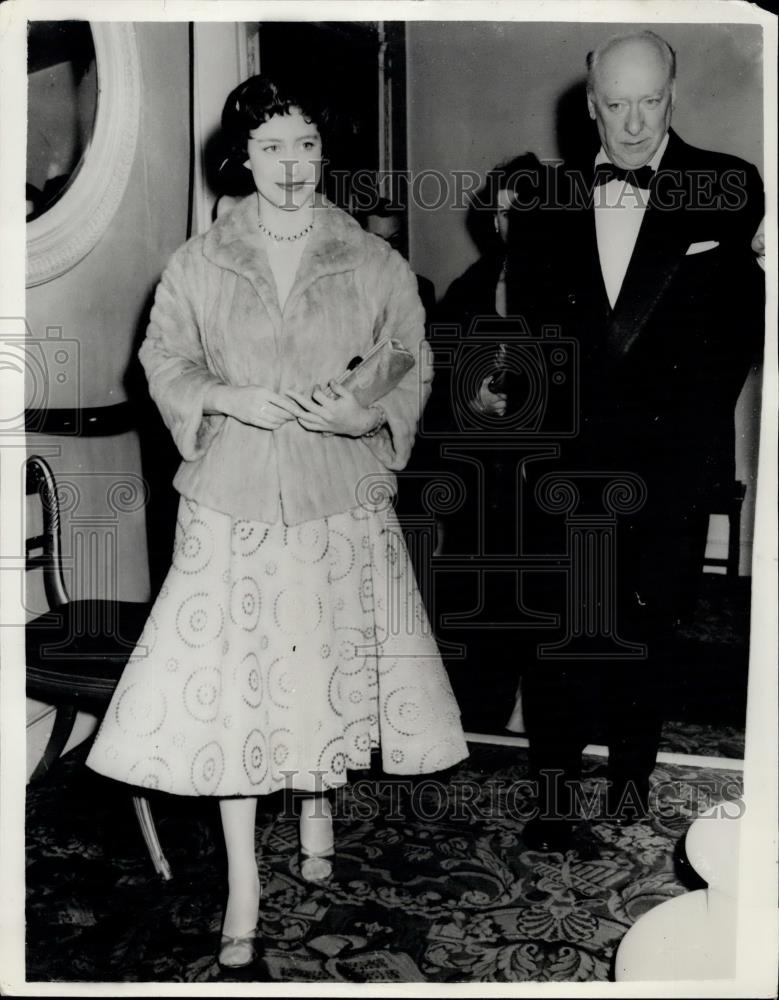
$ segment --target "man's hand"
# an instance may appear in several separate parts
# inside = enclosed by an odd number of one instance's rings
[[[502,416],[506,413],[507,397],[505,393],[495,393],[491,391],[490,386],[493,376],[485,376],[482,382],[477,396],[473,404],[475,409],[480,412],[490,415]]]
[[[331,380],[328,385],[336,395],[337,399],[332,399],[324,393],[319,386],[315,387],[310,397],[302,393],[287,389],[290,406],[300,425],[309,431],[359,437],[373,429],[376,423],[376,415],[358,402],[352,393]]]
[[[234,417],[244,423],[268,430],[274,430],[294,417],[290,401],[285,397],[264,388],[255,386],[241,387],[219,385],[210,390],[204,402],[204,410],[211,413],[222,413]]]

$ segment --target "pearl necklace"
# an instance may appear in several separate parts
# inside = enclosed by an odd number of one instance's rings
[[[262,222],[258,219],[258,227],[261,233],[267,237],[277,242],[294,242],[306,236],[313,228],[314,224],[313,220],[305,227],[297,233],[290,235],[277,234],[265,227]]]

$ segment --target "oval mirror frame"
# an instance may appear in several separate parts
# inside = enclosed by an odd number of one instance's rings
[[[84,159],[69,189],[49,210],[26,225],[27,257],[26,286],[30,287],[45,283],[69,271],[93,249],[107,228],[123,197],[135,155],[140,121],[140,69],[134,29],[130,23],[90,22],[92,33],[96,57],[98,94],[93,137]]]

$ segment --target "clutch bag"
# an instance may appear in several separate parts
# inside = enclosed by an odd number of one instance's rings
[[[385,395],[397,385],[405,375],[416,364],[414,355],[397,340],[386,338],[377,342],[363,358],[355,358],[341,375],[333,381],[353,393],[360,404],[367,407]],[[325,393],[335,399],[335,394],[327,387]]]

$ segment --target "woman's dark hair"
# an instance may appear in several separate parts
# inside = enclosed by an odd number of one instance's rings
[[[497,165],[487,173],[483,187],[476,196],[477,207],[493,212],[497,210],[498,194],[500,190],[507,190],[526,203],[532,201],[542,190],[544,178],[544,168],[534,153],[527,152]]]
[[[494,214],[497,210],[499,191],[505,189],[511,191],[519,207],[517,211],[535,215],[533,208],[544,201],[548,177],[547,169],[532,152],[527,152],[497,165],[486,174],[484,183],[472,198],[467,217],[467,226],[471,236],[482,254],[503,254],[506,250],[494,231]]]
[[[228,96],[223,109],[219,141],[217,174],[220,193],[245,194],[254,190],[250,173],[243,167],[248,155],[248,138],[250,132],[276,115],[285,115],[296,109],[317,126],[324,146],[327,147],[335,126],[335,113],[322,96],[321,87],[317,89],[299,81],[293,82],[256,74],[237,86]]]

